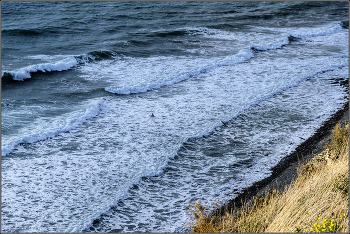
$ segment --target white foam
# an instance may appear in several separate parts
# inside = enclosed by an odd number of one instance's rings
[[[180,126],[186,126],[189,122],[194,127],[195,124],[197,129],[206,129],[203,131],[192,131],[194,132],[178,135],[193,135],[189,138],[198,138],[207,135],[223,124],[219,121],[212,123],[202,122],[201,118],[195,117],[202,115],[199,113],[209,113],[213,116],[222,111],[211,111],[211,109],[206,110],[206,106],[214,107],[224,100],[226,100],[227,105],[233,105],[226,109],[234,110],[235,115],[230,115],[229,119],[241,113],[235,111],[238,110],[244,111],[257,104],[272,97],[276,94],[295,86],[299,84],[303,81],[318,74],[338,68],[345,65],[336,65],[316,71],[311,68],[308,72],[303,71],[300,77],[297,72],[290,74],[283,74],[283,77],[271,77],[266,81],[270,87],[261,86],[257,80],[252,83],[257,87],[249,89],[241,99],[237,96],[232,97],[232,93],[239,93],[238,90],[247,88],[244,83],[232,84],[226,80],[229,91],[225,92],[219,89],[216,85],[216,80],[219,80],[223,77],[216,77],[215,71],[205,75],[207,84],[210,88],[210,92],[202,91],[207,97],[203,96],[199,97],[195,97],[190,94],[186,94],[187,97],[176,97],[180,100],[175,99],[169,103],[165,100],[162,101],[162,106],[159,102],[155,107],[152,104],[145,101],[137,104],[140,109],[142,105],[142,110],[132,113],[135,115],[134,119],[128,120],[129,124],[135,122],[137,118],[142,119],[143,113],[152,112],[152,110],[157,110],[155,123],[150,122],[148,125],[152,132],[156,132],[160,129],[168,129],[172,131]],[[252,183],[252,181],[262,179],[267,173],[256,172],[253,176],[248,178],[248,184]],[[158,165],[158,169],[153,171],[149,171],[143,176],[150,175],[155,175],[167,165],[168,159],[164,164]],[[175,114],[173,112],[166,114],[167,110],[164,106],[170,106],[180,113]],[[290,70],[293,68],[288,67],[288,58],[281,63]],[[254,72],[252,71],[244,75],[246,77],[253,77]],[[338,62],[336,61],[322,61],[326,65]],[[276,88],[270,86],[272,81],[278,83]],[[156,141],[155,136],[149,137],[144,137],[146,142],[148,138]],[[141,147],[140,145],[128,145],[135,149]],[[193,85],[186,84],[194,91],[196,90]],[[192,110],[189,110],[186,104],[191,103]],[[114,106],[115,112],[119,113],[120,111],[118,107]],[[206,102],[205,107],[199,104],[201,101]],[[243,183],[240,185],[243,189],[247,184]],[[178,107],[179,103],[183,103],[183,107]],[[178,124],[178,118],[184,119]],[[127,138],[127,142],[132,141],[132,138]],[[301,60],[299,66],[305,64]],[[232,99],[235,99],[235,104],[231,103]],[[146,215],[142,219],[147,221]],[[244,106],[247,101],[251,103]],[[295,79],[290,81],[290,76]],[[188,137],[181,141],[187,141]],[[235,78],[244,80],[246,78],[239,78]],[[121,102],[114,105],[121,105]],[[263,65],[258,69],[263,69]],[[225,120],[223,116],[219,118]],[[233,71],[232,74],[238,74]],[[236,80],[232,78],[231,82]],[[212,77],[211,81],[208,77]],[[227,99],[224,98],[227,94]],[[240,87],[235,87],[237,85]],[[149,212],[154,212],[150,210]]]
[[[210,60],[191,58],[180,60],[174,57],[134,59],[109,64],[105,61],[79,67],[88,75],[94,72],[89,79],[111,79],[135,88],[137,83],[146,84],[173,82],[173,78],[209,72],[198,79],[190,79],[186,82],[176,84],[171,89],[152,92],[147,95],[138,95],[127,97],[112,96],[108,101],[108,111],[88,122],[90,126],[78,128],[46,142],[39,142],[18,151],[31,156],[24,159],[6,157],[3,174],[6,180],[3,184],[4,191],[3,212],[5,230],[21,230],[26,229],[30,232],[80,231],[92,224],[93,219],[104,213],[119,201],[128,196],[124,203],[126,212],[118,217],[110,215],[111,229],[121,226],[125,230],[130,221],[134,224],[147,223],[146,231],[155,230],[159,222],[162,230],[166,229],[181,217],[177,212],[187,205],[188,200],[196,196],[203,197],[216,196],[217,186],[208,185],[190,189],[191,184],[195,179],[191,170],[182,170],[178,173],[185,178],[173,181],[175,185],[158,189],[153,193],[151,184],[133,198],[126,192],[132,184],[139,184],[141,176],[159,175],[180,147],[189,137],[205,135],[222,125],[220,120],[227,120],[236,116],[242,111],[271,97],[275,94],[298,84],[316,74],[345,65],[343,57],[321,60],[317,56],[297,58],[291,55],[268,57],[268,53],[246,63],[241,63],[254,56],[254,52],[248,49],[222,59]],[[240,182],[230,181],[218,188],[223,191],[231,184],[243,188],[254,180],[260,179],[269,172],[260,172],[270,166],[267,160],[266,165],[257,165],[244,172],[248,177]],[[334,108],[334,96],[326,85],[325,89],[312,89],[316,101],[321,92],[328,94],[320,96],[321,101],[328,100],[327,107]],[[169,226],[159,219],[154,206],[176,213]],[[203,155],[204,161],[210,166],[197,169],[206,173],[221,160],[225,166],[228,162],[220,157],[212,159]],[[62,146],[74,146],[78,139],[79,148],[61,150]],[[64,119],[60,129],[54,128],[48,124],[43,126],[57,131],[65,128]],[[283,143],[286,133],[274,134]],[[179,197],[174,196],[170,189],[179,189]],[[141,203],[141,198],[152,204],[150,208]],[[204,175],[201,179],[212,181],[208,175]],[[255,142],[264,141],[265,137],[261,136]],[[196,161],[189,160],[189,164],[196,165]],[[304,103],[298,99],[298,107]],[[62,123],[55,120],[53,126]],[[108,232],[108,224],[102,227]],[[156,118],[149,117],[153,111]],[[310,93],[307,86],[304,93]],[[231,67],[226,65],[239,64]],[[130,80],[136,83],[126,83]],[[214,177],[220,182],[220,177]],[[144,231],[140,229],[131,231]]]
[[[218,62],[217,64],[219,67],[222,66],[226,66],[238,64],[250,59],[250,58],[254,57],[254,54],[252,50],[248,49],[243,49],[245,50],[240,50],[238,54],[237,55],[229,56]]]
[[[163,86],[170,85],[186,80],[190,78],[212,70],[221,66],[225,66],[238,64],[250,59],[255,56],[251,49],[242,49],[236,54],[225,58],[220,60],[220,59],[210,65],[204,66],[201,68],[170,77],[161,77],[155,81],[145,80],[132,85],[128,84],[121,84],[120,86],[116,86],[106,87],[105,89],[107,92],[119,94],[127,94],[147,92],[147,91],[157,89]],[[300,29],[296,30],[289,35],[298,38],[303,38],[323,36],[334,34],[342,31],[342,26],[338,23],[333,25],[328,26],[314,29]],[[250,48],[254,50],[262,51],[279,49],[283,46],[288,45],[289,41],[288,36],[285,36],[277,40],[271,41],[266,37],[267,43],[265,44],[252,45]],[[186,29],[190,32],[210,35],[218,33],[218,34],[229,35],[230,33],[224,31],[204,28],[200,28],[196,29]]]
[[[23,133],[9,138],[3,137],[1,151],[2,149],[2,156],[5,156],[10,153],[21,143],[32,143],[49,138],[51,138],[63,132],[69,131],[79,126],[83,123],[92,118],[98,115],[100,111],[100,106],[102,99],[93,100],[82,109],[62,116],[58,117],[53,120],[41,120],[37,123],[36,123],[31,127],[26,126],[26,128]]]
[[[341,27],[340,23],[336,23],[331,25],[319,28],[304,28],[293,31],[290,35],[297,38],[306,38],[313,37],[324,36],[334,34],[339,32],[343,30],[342,25]]]
[[[31,65],[14,71],[7,71],[7,73],[9,73],[13,76],[13,80],[24,81],[22,80],[27,79],[31,78],[31,73],[34,73],[39,71],[43,72],[60,71],[67,70],[77,65],[79,63],[78,62],[75,57],[68,57],[68,58],[52,63],[47,63]]]
[[[262,31],[271,32],[271,34],[278,33],[283,33],[288,36],[305,39],[306,38],[323,36],[330,35],[341,32],[343,30],[344,30],[341,25],[341,22],[337,22],[330,25],[323,26],[319,27],[315,27],[291,28],[285,28],[281,27],[277,28],[270,28],[258,26],[253,26],[253,28],[259,31]]]
[[[110,215],[111,229],[123,226],[132,219],[135,225],[146,222],[149,224],[144,231],[171,228],[163,223],[159,227],[156,209],[169,209],[169,212],[174,212],[174,219],[177,223],[183,213],[175,214],[179,211],[182,212],[189,199],[196,196],[215,196],[217,189],[209,184],[200,188],[199,192],[193,195],[191,187],[192,171],[184,170],[180,172],[184,178],[175,182],[176,186],[163,187],[155,192],[149,191],[153,185],[139,187],[146,193],[139,193],[135,199],[126,193],[132,184],[139,184],[139,179],[143,176],[159,174],[179,148],[186,137],[200,135],[220,124],[222,120],[235,116],[242,107],[290,84],[292,79],[302,78],[321,70],[308,65],[303,61],[290,67],[290,59],[263,62],[253,60],[248,64],[243,63],[233,67],[223,66],[210,72],[199,79],[177,84],[173,88],[177,94],[169,92],[152,92],[149,96],[122,98],[114,96],[109,99],[103,114],[89,122],[89,127],[76,129],[54,140],[47,142],[39,142],[23,152],[44,155],[37,159],[29,157],[19,162],[14,158],[8,157],[5,166],[11,165],[4,173],[9,182],[5,183],[6,198],[4,202],[6,215],[16,213],[4,223],[13,230],[19,230],[27,225],[20,219],[24,217],[37,222],[28,227],[30,232],[35,230],[50,231],[82,231],[85,227],[89,227],[94,219],[127,196],[123,202],[129,208],[125,213]],[[261,178],[263,173],[253,172],[250,177],[240,183],[232,183],[243,188],[253,180]],[[51,155],[52,149],[59,149],[63,146],[71,145],[79,138],[79,149],[56,151]],[[219,165],[219,157],[206,162],[211,166]],[[147,207],[140,202],[141,198],[158,207]],[[276,72],[265,68],[275,66],[277,61],[279,65]],[[209,178],[205,173],[211,168],[200,169],[205,179]],[[173,189],[180,189],[178,198],[172,194]],[[324,61],[326,65],[338,62],[340,58],[333,61]],[[293,68],[310,68],[307,72]],[[103,223],[104,230],[108,231],[108,224]],[[23,196],[22,188],[28,188]],[[156,118],[149,117],[153,111]],[[12,198],[11,193],[20,195]],[[191,165],[196,164],[189,158]],[[289,69],[284,74],[284,68]],[[267,72],[266,78],[262,75]],[[225,160],[223,165],[228,165]],[[32,179],[28,183],[27,178]]]
[[[180,211],[185,214],[184,206],[193,198],[202,198],[214,200],[218,197],[218,192],[221,201],[230,198],[223,193],[236,189],[240,190],[256,181],[260,180],[269,175],[271,166],[292,149],[287,141],[288,137],[294,136],[292,148],[302,141],[297,136],[304,136],[313,132],[308,129],[303,129],[293,134],[286,134],[277,123],[278,128],[277,133],[270,129],[258,129],[263,131],[256,131],[251,141],[260,143],[272,136],[276,136],[281,141],[277,144],[283,144],[282,148],[276,150],[274,157],[264,158],[252,167],[239,171],[240,178],[227,181],[226,179],[232,175],[232,172],[222,176],[220,169],[216,169],[225,181],[224,185],[217,187],[220,182],[220,177],[212,176],[216,179],[211,178],[208,172],[216,166],[222,166],[235,162],[235,155],[220,155],[219,157],[211,158],[198,151],[187,154],[191,158],[186,161],[185,157],[179,157],[175,162],[184,166],[176,169],[180,170],[173,177],[169,176],[172,172],[159,175],[162,178],[155,178],[162,182],[155,185],[151,182],[147,182],[139,184],[138,189],[133,191],[134,195],[129,195],[127,200],[123,200],[123,206],[118,208],[122,212],[111,212],[105,217],[101,218],[102,222],[103,231],[108,231],[114,228],[119,228],[125,231],[127,230],[125,223],[128,219],[124,212],[128,211],[132,211],[132,219],[137,220],[133,224],[144,223],[146,219],[152,227],[137,227],[139,232],[149,231],[151,229],[156,232],[169,232],[171,229],[170,225],[157,225],[157,210],[166,208],[166,215],[175,210]],[[196,95],[184,94],[188,98],[181,96],[176,96],[173,100],[169,99],[162,100],[162,104],[158,103],[155,110],[157,110],[156,117],[149,122],[150,134],[141,142],[150,141],[154,142],[160,139],[155,138],[159,133],[151,133],[164,129],[170,129],[167,134],[171,134],[178,130],[179,126],[183,127],[183,134],[174,134],[177,135],[187,135],[192,134],[186,129],[190,129],[189,125],[199,129],[207,129],[211,127],[206,120],[202,122],[202,118],[210,119],[210,117],[203,113],[208,113],[216,119],[223,119],[228,112],[235,112],[235,109],[242,109],[241,103],[248,100],[240,99],[238,92],[234,92],[240,89],[239,85],[245,79],[240,77],[235,79],[243,79],[236,83],[234,77],[225,82],[224,77],[220,77],[224,70],[226,74],[235,74],[225,67],[219,72],[215,71],[205,76],[208,89],[199,91]],[[297,110],[306,100],[308,102],[305,109],[296,113],[302,112],[305,117],[309,116],[310,109],[321,109],[327,115],[329,111],[333,111],[337,105],[331,102],[342,97],[341,88],[327,88],[328,83],[318,86],[311,92],[307,90],[311,87],[313,87],[311,81],[306,86],[302,87],[296,92],[292,89],[284,94],[289,95],[288,102],[288,109],[293,107]],[[261,87],[261,89],[255,89],[260,86],[253,77],[255,88],[247,89],[248,92],[243,93],[251,97],[261,95],[266,87]],[[146,101],[142,99],[137,102],[143,109],[141,112],[137,111],[134,115],[140,115],[139,119],[142,119],[142,112],[146,111],[151,106],[151,102]],[[285,84],[289,84],[288,74],[283,74],[284,82],[279,81],[280,89],[275,89],[274,94],[290,86]],[[228,86],[230,93],[225,96],[226,92],[218,89],[216,81],[221,79],[222,83]],[[323,69],[301,77],[295,81],[304,80],[311,76],[320,74],[327,69]],[[179,225],[183,224],[183,220],[180,215],[176,215],[168,224],[176,222]],[[276,102],[283,109],[285,98],[281,95]],[[319,99],[320,106],[324,105],[329,108],[316,108],[311,104]],[[317,97],[320,88],[327,90],[327,96]],[[176,178],[176,186],[172,187],[166,184],[173,179]],[[142,198],[153,205],[149,207],[142,206],[143,203]],[[233,131],[229,134],[237,134],[237,128],[227,128],[227,131]],[[273,94],[261,97],[259,103],[273,96]],[[198,186],[197,181],[208,181],[204,186]],[[222,112],[217,107],[226,103],[226,106]],[[188,169],[194,165],[200,165],[195,171]],[[170,113],[166,114],[166,106],[171,106]],[[195,81],[189,88],[195,92]],[[223,126],[218,120],[214,126]],[[148,189],[147,186],[157,186],[153,189]],[[265,65],[261,65],[257,70],[263,69]],[[271,78],[268,81],[269,84],[275,78]],[[121,104],[116,102],[113,108]],[[284,65],[289,64],[287,60],[282,64]],[[133,117],[131,124],[138,116]],[[299,93],[303,93],[303,97],[298,96]],[[201,100],[206,105],[200,105]],[[304,124],[299,123],[294,126],[299,126]],[[140,134],[145,134],[143,128]],[[128,142],[132,142],[132,139],[128,138]],[[252,72],[247,72],[247,74],[255,74]],[[225,140],[220,138],[220,143]],[[140,145],[134,147],[139,149]],[[271,98],[272,107],[274,104]],[[187,106],[189,102],[192,106]],[[267,108],[268,112],[272,108]],[[248,132],[243,132],[246,136]],[[155,154],[156,150],[151,150]],[[117,113],[121,110],[116,109]],[[237,96],[231,95],[237,93]],[[129,146],[133,148],[134,144]],[[293,75],[297,74],[296,70]],[[216,147],[220,148],[221,144]],[[162,187],[158,184],[165,185]],[[173,194],[180,194],[177,196]],[[165,145],[164,141],[161,142]]]
[[[240,50],[238,54],[231,56],[225,58],[213,63],[212,65],[208,65],[198,69],[188,72],[181,73],[175,76],[161,77],[154,81],[142,80],[133,85],[122,85],[118,87],[106,87],[105,89],[107,92],[119,94],[126,94],[148,92],[146,91],[157,89],[163,86],[170,85],[183,81],[214,69],[221,66],[226,66],[241,63],[253,57],[254,56],[253,52],[249,48],[244,50]]]
[[[57,55],[53,56],[47,55],[39,55],[29,56],[26,58],[34,59],[47,60],[51,62],[36,64],[32,65],[18,69],[14,71],[2,71],[2,77],[6,73],[12,74],[12,80],[24,81],[22,80],[31,78],[31,73],[42,72],[63,71],[68,70],[80,64],[85,64],[90,61],[96,59],[96,57],[88,54],[84,54],[80,56],[69,56],[69,57],[62,55]],[[63,57],[67,57],[58,61],[51,61]]]
[[[157,89],[163,86],[170,85],[186,80],[192,77],[197,76],[201,74],[222,66],[226,66],[238,64],[248,60],[254,56],[253,50],[258,50],[262,51],[278,49],[285,45],[289,45],[289,41],[288,37],[284,37],[280,39],[263,45],[251,46],[252,49],[245,49],[241,50],[236,55],[228,56],[223,59],[217,61],[210,65],[205,66],[199,69],[194,70],[186,73],[182,73],[176,76],[157,79],[156,82],[147,80],[141,81],[134,85],[128,85],[128,84],[117,87],[113,86],[104,88],[107,92],[119,94],[127,94],[147,92],[147,91]],[[329,31],[321,29],[318,29],[317,32]]]

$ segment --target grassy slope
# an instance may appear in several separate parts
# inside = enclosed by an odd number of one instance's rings
[[[348,232],[349,228],[348,224],[349,190],[349,175],[348,168],[349,156],[348,125],[342,128],[338,124],[333,131],[332,140],[321,154],[317,155],[310,161],[300,167],[297,179],[286,189],[282,193],[277,191],[273,191],[261,196],[257,197],[252,201],[244,205],[243,208],[234,210],[223,218],[216,215],[208,216],[208,206],[204,206],[200,203],[196,203],[190,210],[189,214],[192,219],[191,227],[193,232]]]

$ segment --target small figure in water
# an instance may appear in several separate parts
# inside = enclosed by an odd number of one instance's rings
[[[152,113],[151,117],[155,117],[153,113]]]

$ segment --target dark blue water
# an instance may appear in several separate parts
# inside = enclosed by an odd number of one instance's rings
[[[270,175],[270,169],[316,131],[321,124],[348,101],[348,94],[338,81],[348,79],[348,2],[2,2],[2,100],[1,104],[2,122],[2,232],[171,232],[182,229],[184,223],[188,221],[186,214],[188,203],[199,199],[212,201],[218,198],[223,202],[236,196],[243,188]]]

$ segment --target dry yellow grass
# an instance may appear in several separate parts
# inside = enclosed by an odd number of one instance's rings
[[[190,213],[193,220],[190,225],[193,232],[307,232],[349,232],[349,224],[348,214],[349,210],[349,183],[348,166],[349,156],[348,125],[342,128],[338,124],[333,132],[332,141],[326,146],[326,150],[317,156],[312,160],[300,168],[298,177],[282,194],[275,191],[256,198],[251,202],[246,204],[239,210],[235,210],[223,217],[215,215],[208,215],[208,206],[204,207],[199,203],[190,208]]]

